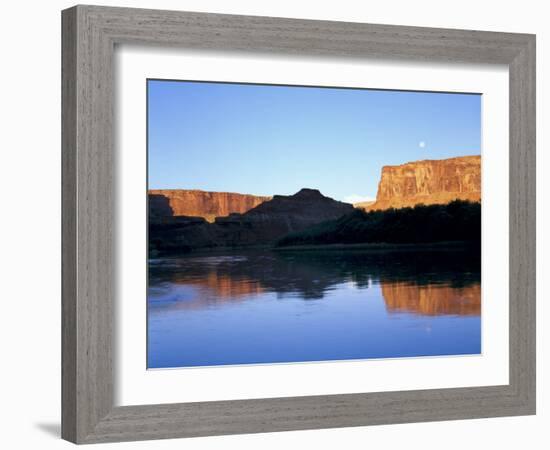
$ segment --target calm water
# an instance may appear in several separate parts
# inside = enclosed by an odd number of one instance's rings
[[[446,249],[434,251],[368,251],[364,250],[280,252],[260,251],[149,260],[148,320],[148,367],[153,368],[239,364],[469,354],[479,354],[481,349],[480,258],[463,251]]]

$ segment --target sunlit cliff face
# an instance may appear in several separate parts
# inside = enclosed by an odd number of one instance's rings
[[[216,217],[228,216],[233,213],[244,213],[264,202],[271,199],[271,197],[225,192],[209,192],[198,190],[174,189],[176,190],[149,190],[149,206],[151,216],[165,217],[168,216],[186,216],[201,217],[212,223]]]
[[[377,194],[376,202],[365,207],[369,210],[407,207],[419,204],[445,204],[457,199],[477,202],[481,201],[481,156],[467,156],[438,160],[429,160],[412,162],[396,166],[383,166]]]

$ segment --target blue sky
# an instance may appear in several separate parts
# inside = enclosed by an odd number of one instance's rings
[[[245,193],[263,195],[292,194],[304,187],[319,189],[323,194],[339,200],[352,202],[375,197],[382,166],[424,159],[440,159],[457,156],[480,154],[481,142],[481,95],[348,89],[297,87],[154,80],[148,80],[148,180],[150,189],[196,189]]]

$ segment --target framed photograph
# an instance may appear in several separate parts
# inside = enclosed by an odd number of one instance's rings
[[[262,432],[535,414],[535,39],[534,35],[89,6],[76,6],[62,12],[63,160],[62,436],[71,442],[88,443]]]

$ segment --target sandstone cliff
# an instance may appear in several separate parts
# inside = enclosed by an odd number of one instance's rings
[[[296,194],[289,196],[276,195],[270,200],[264,202],[244,213],[232,213],[226,216],[216,218],[213,224],[191,217],[182,217],[176,222],[175,218],[162,221],[150,221],[149,230],[149,242],[152,250],[163,252],[175,252],[186,249],[259,245],[266,245],[289,233],[303,230],[308,227],[325,221],[339,218],[354,211],[353,206],[324,196],[317,190],[309,189],[302,189]]]
[[[176,216],[184,216],[201,217],[205,219],[209,222],[213,222],[217,216],[227,216],[233,213],[244,213],[255,207],[263,202],[271,199],[271,197],[259,196],[244,194],[224,192],[210,192],[199,190],[193,190],[177,189],[175,190],[149,190],[148,194],[149,200],[149,210],[151,219],[155,220],[167,217]]]
[[[365,208],[369,210],[375,210],[413,206],[419,204],[445,204],[457,199],[477,202],[481,201],[481,156],[466,156],[440,160],[425,160],[408,163],[396,166],[383,166],[378,189],[376,202]]]
[[[369,210],[367,209],[375,203],[375,201],[373,200],[371,201],[362,201],[364,202],[353,203],[353,206],[356,208],[367,210]]]

